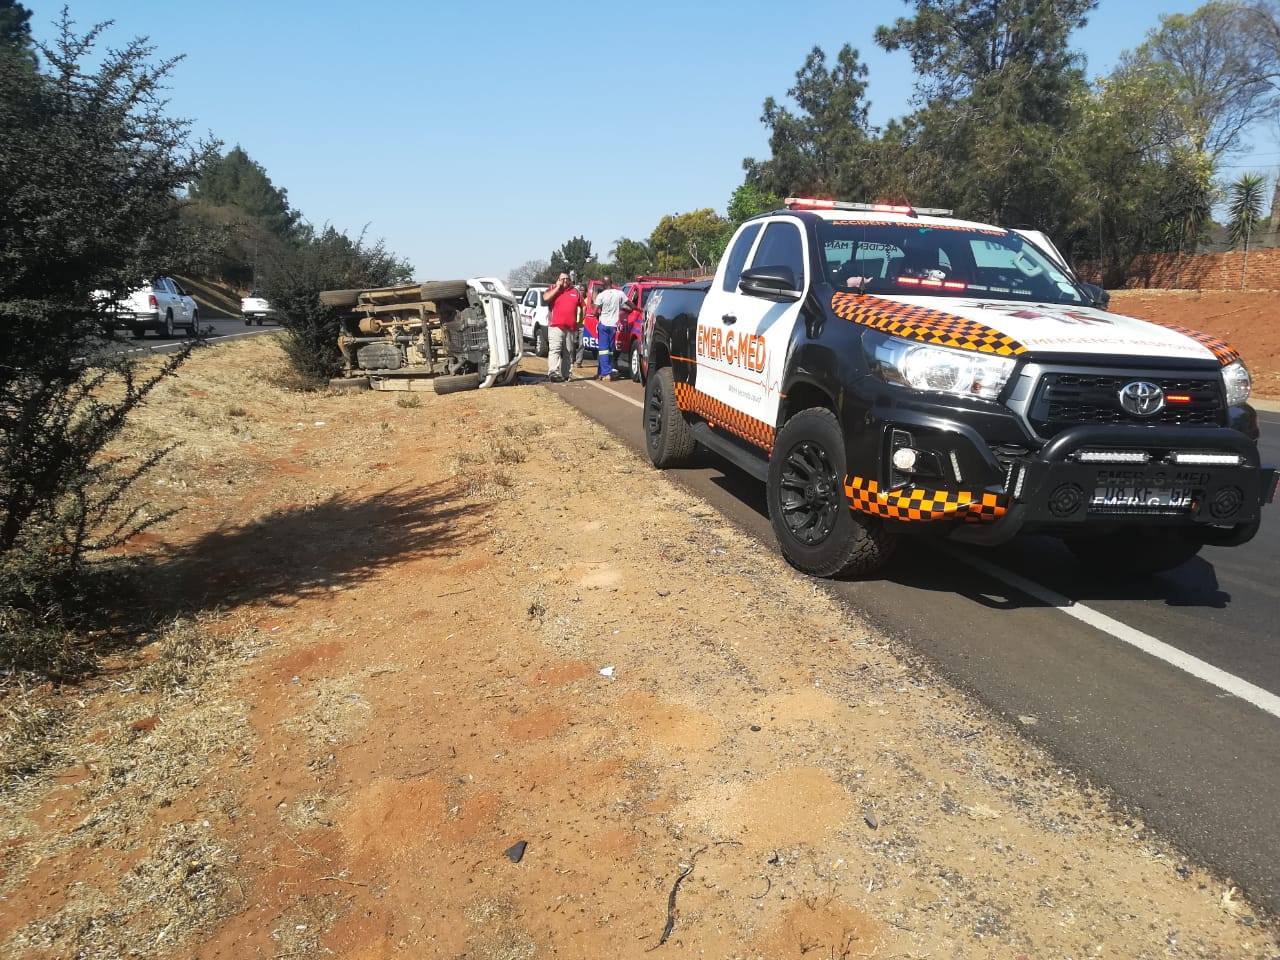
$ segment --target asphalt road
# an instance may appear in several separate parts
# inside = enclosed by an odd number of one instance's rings
[[[1196,859],[1243,887],[1272,913],[1280,913],[1280,546],[1280,508],[1276,504],[1253,543],[1233,549],[1211,548],[1171,573],[1121,585],[1083,572],[1064,548],[1052,539],[1025,537],[997,550],[941,546],[926,540],[907,541],[881,580],[830,585],[860,613],[1047,748],[1060,762],[1111,794]],[[766,511],[763,485],[710,453],[696,467],[671,474],[749,533],[776,550]],[[644,456],[639,384],[580,382],[553,388]],[[1264,460],[1280,464],[1280,413],[1262,412]]]
[[[171,338],[158,337],[152,332],[148,332],[141,338],[134,338],[126,331],[116,333],[117,339],[111,342],[111,353],[165,353],[179,349],[190,339],[184,334]],[[207,342],[222,342],[228,339],[276,331],[280,329],[275,323],[269,322],[262,326],[246,326],[241,319],[201,320],[201,331]]]

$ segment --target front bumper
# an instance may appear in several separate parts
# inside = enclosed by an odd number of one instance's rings
[[[1251,539],[1258,529],[1262,506],[1274,500],[1276,484],[1276,469],[1260,464],[1256,443],[1238,431],[1228,428],[1117,426],[1082,426],[1062,433],[1035,453],[1012,460],[997,492],[1006,511],[984,529],[966,528],[955,531],[956,538],[968,542],[999,543],[1022,531],[1066,535],[1083,530],[1148,526],[1183,527],[1210,542],[1235,545]],[[1121,504],[1096,493],[1100,490],[1177,491],[1172,504],[1158,497],[1142,503],[1140,496]],[[1238,459],[1235,464],[1178,464],[1174,454],[1205,454]],[[1116,462],[1083,462],[1082,453],[1103,457],[1116,454]],[[1119,462],[1124,455],[1146,457],[1145,462]]]

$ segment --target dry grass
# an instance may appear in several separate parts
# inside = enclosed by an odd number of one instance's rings
[[[422,406],[422,398],[417,394],[409,392],[396,397],[396,405],[401,408],[408,409],[416,409]]]
[[[103,851],[145,850],[137,865],[125,875],[76,884],[61,903],[14,933],[0,953],[42,950],[52,955],[90,958],[147,957],[169,954],[178,943],[236,908],[233,858],[218,844],[214,827],[236,813],[236,795],[216,789],[201,803],[197,819],[155,830],[158,812],[192,796],[214,768],[247,762],[251,741],[247,705],[229,695],[233,666],[259,651],[256,633],[212,617],[172,623],[143,654],[147,663],[117,675],[98,695],[120,692],[102,709],[89,690],[75,698],[11,691],[5,700],[4,793],[0,795],[0,823],[4,823],[0,897],[10,898],[39,863],[57,858],[96,860]],[[38,805],[59,794],[70,799],[74,830],[40,829],[31,815]],[[84,775],[73,787],[54,787],[50,777],[73,759]]]

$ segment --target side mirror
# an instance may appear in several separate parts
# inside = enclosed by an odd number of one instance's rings
[[[742,293],[778,302],[792,302],[800,299],[802,291],[798,289],[797,279],[791,268],[786,266],[764,266],[743,271],[739,278],[739,288]]]
[[[1092,305],[1100,309],[1104,310],[1109,309],[1110,295],[1103,287],[1089,283],[1082,283],[1079,285],[1090,299]]]

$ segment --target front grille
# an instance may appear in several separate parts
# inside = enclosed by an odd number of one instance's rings
[[[1070,427],[1085,424],[1144,424],[1174,426],[1211,426],[1225,423],[1225,404],[1219,377],[1187,375],[1163,377],[1144,375],[1081,374],[1065,372],[1048,372],[1042,376],[1028,412],[1029,423],[1041,437],[1050,437]],[[1166,394],[1185,394],[1191,396],[1190,404],[1167,404],[1156,416],[1136,417],[1123,410],[1118,396],[1125,385],[1139,379],[1157,383]]]

